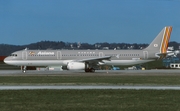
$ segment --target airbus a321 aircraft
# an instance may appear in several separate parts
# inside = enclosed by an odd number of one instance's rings
[[[170,35],[172,30],[172,26],[167,26],[162,29],[162,30],[157,36],[151,43],[148,47],[142,50],[23,50],[14,52],[9,56],[5,58],[4,62],[11,65],[21,66],[25,67],[21,70],[26,73],[26,66],[67,66],[68,71],[69,70],[85,70],[85,72],[95,72],[95,66],[100,65],[130,65],[139,64],[147,62],[152,61],[166,57],[167,53],[168,41],[169,43]]]

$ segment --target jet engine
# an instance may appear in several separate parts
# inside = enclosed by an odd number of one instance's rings
[[[70,70],[84,70],[85,68],[85,63],[79,62],[69,62],[67,65],[67,69]]]

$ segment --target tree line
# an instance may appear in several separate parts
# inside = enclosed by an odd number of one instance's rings
[[[134,49],[142,49],[148,46],[148,44],[143,44],[131,43],[133,44],[125,43],[106,43],[108,42],[100,43],[91,44],[87,43],[72,43],[60,41],[40,41],[40,42],[28,44],[29,45],[14,45],[4,44],[0,44],[0,56],[7,56],[11,54],[12,52],[25,49],[26,48],[34,50],[35,49],[39,49],[43,50],[50,49],[65,49],[63,50],[70,49],[76,50],[85,49],[92,49],[90,50],[97,49],[101,49],[105,50],[109,49],[112,50],[129,49],[129,50]],[[175,50],[178,50],[180,47],[180,43],[175,42],[171,42],[170,41],[169,46],[173,46]]]

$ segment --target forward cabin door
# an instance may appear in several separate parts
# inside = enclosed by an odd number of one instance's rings
[[[57,51],[57,58],[58,60],[62,59],[61,51]]]
[[[144,57],[144,59],[148,59],[148,51],[143,51]]]
[[[27,60],[27,51],[23,51],[22,54],[22,58],[23,60]]]

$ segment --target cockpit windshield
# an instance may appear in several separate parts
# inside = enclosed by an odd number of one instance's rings
[[[12,54],[9,56],[17,57],[17,54]]]

